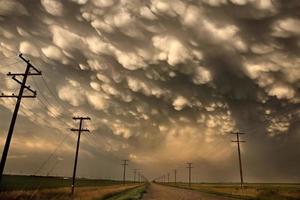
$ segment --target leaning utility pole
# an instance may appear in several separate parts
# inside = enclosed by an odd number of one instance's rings
[[[177,183],[177,170],[175,168],[174,173],[174,182],[176,186]]]
[[[83,121],[86,120],[91,120],[90,117],[73,117],[73,120],[77,121],[78,119],[79,121],[79,129],[73,129],[72,127],[71,131],[76,132],[78,132],[77,146],[76,149],[75,159],[73,173],[72,183],[72,187],[71,190],[72,194],[74,194],[74,190],[75,184],[76,173],[78,157],[79,148],[81,132],[91,132],[87,129],[83,129]]]
[[[122,160],[123,162],[122,166],[123,164],[123,185],[125,185],[126,181],[126,166],[129,164],[127,162],[130,160]]]
[[[192,168],[192,163],[187,163],[188,165],[187,169],[188,167],[189,170],[189,183],[188,184],[190,188],[191,186],[191,170],[193,167]]]
[[[238,135],[244,134],[246,133],[235,132],[237,133],[232,133],[230,134],[235,134],[236,136],[236,141],[232,141],[232,142],[237,143],[238,151],[239,165],[240,173],[241,189],[243,186],[244,182],[243,178],[242,163],[241,156],[240,147],[240,143],[245,143],[245,141],[241,141],[240,138],[240,136]]]
[[[6,76],[11,76],[14,81],[21,85],[18,95],[13,94],[11,95],[6,95],[2,93],[1,92],[0,98],[17,98],[17,100],[13,114],[10,125],[5,144],[2,155],[0,166],[0,184],[2,179],[2,178],[8,153],[15,125],[17,118],[19,107],[20,107],[22,98],[35,98],[37,94],[37,92],[33,90],[32,90],[30,86],[26,85],[26,83],[28,76],[41,75],[42,73],[35,67],[31,64],[29,60],[26,60],[20,53],[19,57],[27,64],[27,66],[24,73],[13,73],[9,72]],[[31,92],[31,95],[23,95],[25,89],[30,92]],[[16,77],[20,77],[20,76],[24,79],[20,80]],[[31,71],[33,70],[34,72]]]

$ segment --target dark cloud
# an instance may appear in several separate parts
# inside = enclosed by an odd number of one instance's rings
[[[82,138],[82,161],[90,165],[80,165],[80,176],[98,177],[116,173],[117,168],[111,166],[119,165],[119,159],[127,157],[131,160],[132,165],[144,168],[147,175],[153,176],[167,170],[183,165],[188,159],[198,164],[199,180],[230,180],[236,178],[233,168],[235,160],[235,146],[229,144],[231,138],[228,133],[232,131],[243,131],[247,133],[243,154],[245,158],[247,179],[254,181],[296,181],[300,176],[295,169],[299,168],[298,162],[290,161],[298,157],[297,144],[299,140],[299,97],[300,76],[299,63],[300,31],[299,27],[300,21],[298,12],[300,5],[298,1],[262,0],[205,0],[201,1],[165,0],[146,0],[142,1],[118,0],[75,0],[65,1],[51,0],[12,1],[2,0],[0,5],[0,49],[1,57],[9,60],[0,62],[1,91],[10,92],[18,88],[4,75],[9,71],[22,69],[22,63],[17,63],[17,69],[7,65],[18,60],[12,57],[21,51],[39,68],[43,71],[45,81],[39,78],[29,79],[32,87],[38,89],[39,100],[25,100],[18,123],[23,125],[17,129],[14,140],[18,146],[12,150],[13,160],[7,169],[14,171],[17,163],[26,161],[26,173],[32,173],[37,164],[31,166],[30,161],[38,162],[33,155],[38,158],[50,153],[67,128],[75,125],[70,116],[79,114],[92,116],[92,122],[85,125],[93,130],[93,134]],[[72,165],[72,147],[75,137],[62,147],[63,163],[56,173],[67,175],[66,168]],[[1,98],[1,111],[5,120],[0,126],[6,131],[13,102]],[[93,163],[109,172],[100,174],[96,171],[85,170]],[[202,176],[200,172],[208,168],[208,176]],[[23,136],[26,129],[32,130],[27,138]],[[35,151],[45,146],[49,148],[39,153]],[[0,135],[5,138],[5,131]],[[22,142],[29,144],[21,146]]]

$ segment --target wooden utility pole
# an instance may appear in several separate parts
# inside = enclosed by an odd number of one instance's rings
[[[187,167],[189,171],[189,181],[188,184],[190,188],[191,186],[191,170],[193,167],[192,168],[192,163],[187,163],[188,167]]]
[[[1,92],[0,98],[17,98],[17,101],[14,110],[9,129],[4,147],[1,159],[0,168],[0,184],[2,179],[6,161],[10,145],[10,144],[14,130],[15,125],[17,118],[19,107],[20,107],[22,98],[35,98],[37,94],[37,92],[33,90],[32,90],[30,86],[26,85],[26,83],[28,76],[41,75],[42,73],[35,67],[31,64],[29,60],[26,60],[20,53],[19,57],[27,64],[27,66],[24,73],[13,73],[9,72],[6,76],[11,76],[14,81],[21,85],[18,95],[13,94],[11,95],[6,95],[2,93]],[[32,94],[26,95],[22,94],[26,91],[27,91],[31,93]],[[21,81],[16,77],[23,77]]]
[[[134,183],[136,183],[136,179],[137,171],[139,169],[133,169],[134,173]]]
[[[177,170],[175,168],[174,173],[174,182],[176,186],[177,183]]]
[[[77,121],[78,119],[79,121],[79,129],[73,129],[72,127],[71,131],[76,132],[78,132],[78,136],[76,150],[74,166],[73,173],[72,184],[71,189],[71,193],[74,194],[75,180],[76,176],[76,172],[77,166],[78,156],[80,141],[80,137],[82,132],[91,132],[87,129],[83,129],[83,121],[86,120],[91,120],[90,117],[73,117],[73,120]]]
[[[138,182],[141,183],[141,174],[142,173],[138,172]]]
[[[127,184],[126,183],[126,166],[129,164],[127,162],[130,160],[121,160],[123,161],[122,166],[123,164],[123,185]]]
[[[240,138],[240,136],[238,136],[246,133],[235,132],[237,133],[230,133],[236,135],[236,141],[232,141],[232,142],[237,143],[238,154],[239,164],[240,176],[240,180],[241,182],[240,183],[242,189],[244,183],[243,174],[242,163],[241,156],[240,147],[240,143],[245,143],[245,141],[241,141]]]

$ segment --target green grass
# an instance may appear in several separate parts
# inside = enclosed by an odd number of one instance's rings
[[[145,185],[139,186],[135,188],[124,191],[118,194],[114,195],[110,197],[104,198],[106,200],[138,200],[142,199],[144,193],[145,193],[147,187],[146,183]]]
[[[216,194],[229,197],[236,197],[240,199],[259,200],[300,200],[300,184],[276,183],[253,183],[247,184],[246,183],[242,190],[238,184],[230,183],[211,183],[213,184],[205,183],[193,183],[190,189],[187,183],[180,183],[176,184],[168,184],[171,186],[201,191],[203,192]]]
[[[72,180],[71,178],[55,177],[32,176],[11,175],[4,175],[2,179],[1,185],[1,189],[4,190],[31,190],[45,188],[50,188],[69,187],[71,186]],[[76,179],[76,187],[91,186],[103,186],[119,184],[121,183],[119,181],[107,180],[103,180],[83,179]]]

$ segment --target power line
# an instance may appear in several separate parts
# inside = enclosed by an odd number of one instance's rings
[[[16,62],[5,64],[7,63],[0,63],[0,66],[5,67],[11,66],[22,62],[23,61],[16,61]]]
[[[47,173],[46,176],[50,176],[49,175],[55,168],[59,162],[61,160],[58,159],[50,169]]]
[[[69,134],[66,134],[58,144],[54,150],[48,157],[37,169],[34,174],[35,175],[37,175],[47,163],[56,153],[64,142],[66,142],[64,141],[68,138]]]
[[[13,59],[17,58],[15,57],[19,55],[18,54],[14,54],[16,55],[8,56],[8,57],[3,55],[3,56],[0,57],[1,60]]]
[[[41,98],[42,96],[44,103],[45,101],[48,106],[46,106],[46,107],[50,106],[48,107],[54,107],[55,108],[48,100],[44,95],[42,91],[38,85],[35,79],[33,79],[34,84],[38,91],[39,91]]]
[[[58,115],[54,113],[48,108],[55,108],[56,112],[60,112],[52,105],[54,104],[51,104],[43,94],[41,91],[41,90],[36,81],[36,80],[33,79],[33,82],[40,94],[40,97],[37,97],[37,98],[40,103],[40,105],[41,105],[46,108],[49,113],[53,115],[52,117],[54,118],[54,116]],[[66,126],[68,126],[70,125],[66,122],[62,120],[59,121],[63,122]],[[62,106],[58,106],[56,105],[54,106],[60,107]],[[66,110],[67,112],[69,111],[67,110]]]
[[[62,102],[61,104],[61,101],[57,96],[50,88],[50,87],[47,83],[44,77],[42,75],[42,79],[46,87],[51,94],[59,105],[64,108],[65,108],[68,113],[69,111],[68,110]]]

